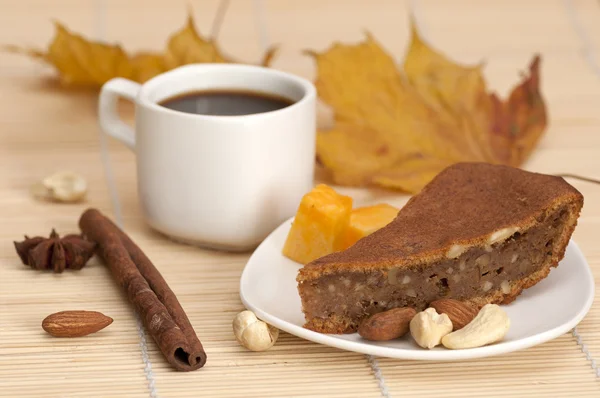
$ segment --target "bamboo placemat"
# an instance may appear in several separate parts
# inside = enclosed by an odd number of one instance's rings
[[[108,183],[102,167],[93,94],[64,92],[42,77],[48,70],[19,57],[0,53],[0,373],[0,397],[186,397],[209,396],[248,397],[328,396],[347,397],[503,397],[507,396],[600,397],[600,308],[597,302],[575,331],[542,345],[516,353],[479,360],[450,363],[405,361],[369,357],[314,344],[283,333],[273,350],[261,353],[246,352],[234,341],[230,321],[242,307],[238,294],[239,277],[249,254],[225,254],[176,244],[145,227],[138,208],[133,154],[115,142],[109,143],[115,186]],[[223,49],[245,60],[256,61],[265,42],[281,43],[282,49],[274,67],[311,77],[314,69],[310,60],[299,52],[304,48],[323,49],[334,40],[354,41],[361,38],[363,29],[369,29],[399,60],[408,42],[408,18],[411,8],[426,38],[453,58],[465,62],[488,61],[485,70],[490,86],[505,95],[535,50],[543,53],[542,82],[551,117],[549,132],[525,168],[548,173],[569,173],[600,178],[600,67],[600,6],[596,0],[476,1],[328,1],[309,0],[292,2],[232,0],[220,36]],[[32,271],[20,264],[11,243],[23,234],[47,234],[53,226],[63,233],[76,231],[78,215],[89,205],[114,216],[119,208],[127,231],[157,265],[184,306],[209,355],[206,367],[193,373],[174,373],[152,343],[140,330],[135,315],[105,268],[95,260],[82,271],[57,275]],[[116,1],[26,0],[1,4],[0,33],[2,43],[45,45],[52,34],[51,18],[89,36],[121,41],[129,48],[162,48],[165,38],[183,23],[188,1],[145,0]],[[59,168],[83,172],[90,184],[88,203],[80,205],[49,205],[32,200],[28,192],[31,183]],[[64,309],[99,310],[114,318],[114,324],[100,333],[76,340],[50,338],[39,328],[45,315]],[[596,278],[600,278],[600,247],[597,243],[600,220],[600,187],[586,182],[570,180],[585,196],[584,210],[574,237],[587,257]],[[199,28],[207,33],[218,1],[191,2]],[[378,191],[346,190],[360,201],[384,200],[400,205],[407,197]],[[117,194],[118,208],[111,200]]]

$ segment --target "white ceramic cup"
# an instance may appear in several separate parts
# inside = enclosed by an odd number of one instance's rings
[[[103,131],[124,143],[136,153],[138,193],[144,217],[150,226],[176,240],[211,248],[242,251],[253,248],[279,224],[293,215],[302,197],[313,185],[315,155],[316,109],[316,90],[309,81],[291,74],[257,66],[227,64],[195,64],[178,68],[155,77],[142,85],[120,78],[111,80],[102,87],[99,102],[99,121]],[[219,89],[261,92],[287,98],[293,101],[292,105],[275,111],[239,116],[219,116],[194,114],[175,111],[159,105],[161,101],[186,93]],[[120,96],[135,102],[135,131],[117,117],[117,103]]]

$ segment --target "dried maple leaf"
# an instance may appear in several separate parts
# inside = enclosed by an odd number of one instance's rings
[[[232,62],[224,57],[220,52],[215,42],[209,41],[202,38],[196,31],[192,17],[190,16],[185,27],[170,38],[164,56],[165,68],[172,69],[184,65],[192,63],[215,63]]]
[[[468,67],[457,65],[425,44],[413,26],[412,40],[402,71],[369,33],[364,42],[354,45],[335,44],[323,54],[311,52],[317,63],[317,78],[315,82],[320,98],[333,108],[335,124],[331,130],[318,132],[317,151],[319,161],[329,172],[336,183],[344,185],[375,185],[417,192],[439,172],[450,164],[462,161],[480,161],[518,166],[528,157],[543,133],[546,125],[546,110],[539,89],[539,56],[534,57],[529,73],[504,102],[488,91],[479,65]]]
[[[12,46],[3,47],[8,51],[22,53],[42,60],[54,66],[60,74],[61,83],[72,86],[98,86],[110,79],[117,76],[130,78],[133,72],[128,55],[120,47],[88,41],[79,35],[71,33],[59,23],[55,21],[55,36],[46,52]]]
[[[90,41],[79,35],[71,32],[60,23],[55,22],[55,36],[46,52],[38,50],[11,46],[3,46],[4,50],[11,52],[20,53],[42,60],[55,67],[59,73],[61,82],[67,86],[82,86],[99,87],[107,81],[115,77],[122,77],[143,82],[163,72],[185,64],[196,63],[224,63],[237,62],[222,54],[215,40],[202,38],[195,28],[193,19],[190,15],[186,24],[182,29],[171,36],[164,53],[140,53],[129,55],[120,46]],[[277,49],[271,48],[265,54],[261,64],[268,67]]]

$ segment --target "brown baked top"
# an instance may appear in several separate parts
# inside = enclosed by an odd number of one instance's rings
[[[482,163],[459,163],[447,168],[439,174],[417,195],[411,198],[389,225],[359,241],[349,249],[322,257],[308,264],[299,271],[298,280],[307,280],[341,270],[365,271],[371,268],[414,266],[446,257],[449,249],[454,245],[471,246],[488,244],[491,233],[506,228],[515,227],[523,230],[532,226],[543,211],[568,203],[577,203],[580,208],[584,202],[582,194],[560,177],[528,172],[512,167]]]

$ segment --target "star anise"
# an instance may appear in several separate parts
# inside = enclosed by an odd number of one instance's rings
[[[84,239],[81,235],[67,235],[61,238],[53,228],[49,238],[39,237],[29,237],[25,235],[25,240],[21,242],[14,242],[16,250],[23,263],[39,270],[52,270],[58,273],[62,272],[67,268],[77,270],[83,268],[89,259],[93,256],[96,245],[95,243]]]

